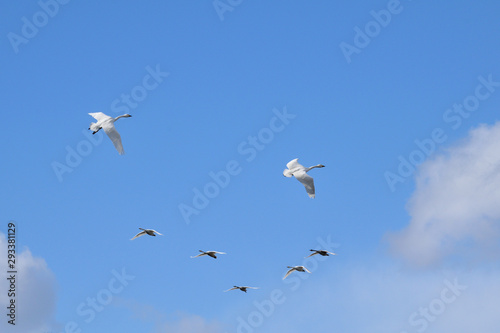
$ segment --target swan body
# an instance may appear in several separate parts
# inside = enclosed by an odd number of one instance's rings
[[[103,129],[109,138],[110,138],[119,154],[122,155],[124,154],[124,150],[122,144],[121,137],[114,125],[114,122],[121,118],[125,118],[132,117],[131,115],[127,114],[122,115],[115,118],[109,116],[101,112],[95,113],[88,113],[97,120],[97,123],[91,123],[89,129],[93,131],[93,134],[95,134],[101,129]]]
[[[238,289],[246,293],[247,291],[247,289],[259,289],[259,287],[240,286],[234,286],[234,287],[224,291],[225,292]]]
[[[290,177],[294,176],[297,180],[303,184],[310,198],[315,198],[315,190],[313,178],[306,173],[315,168],[322,168],[326,166],[320,164],[313,166],[307,168],[302,165],[298,163],[298,158],[297,158],[287,163],[287,168],[283,172],[284,177]]]
[[[290,268],[287,272],[283,278],[283,280],[287,278],[293,271],[304,272],[312,273],[305,267],[303,266],[287,266],[287,268]]]
[[[304,258],[307,258],[318,254],[322,256],[336,255],[336,253],[331,252],[323,250],[315,250],[311,249],[310,251],[313,251],[313,253],[306,257]]]
[[[207,255],[215,259],[217,258],[216,254],[227,254],[223,252],[211,251],[205,251],[199,250],[201,253],[195,256],[190,257],[193,258],[204,256]]]
[[[134,237],[130,239],[133,240],[139,237],[147,234],[148,235],[153,236],[157,236],[154,234],[163,235],[155,230],[151,229],[146,229],[140,228],[138,229],[143,230],[134,236]]]

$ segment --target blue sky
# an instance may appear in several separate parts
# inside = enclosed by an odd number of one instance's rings
[[[1,201],[0,267],[6,275],[7,224],[15,221],[19,266],[17,326],[7,325],[4,313],[0,327],[8,332],[274,332],[278,331],[345,332],[496,332],[500,329],[494,307],[499,295],[499,194],[500,127],[497,123],[500,98],[499,44],[495,42],[500,30],[500,5],[493,1],[452,3],[444,1],[336,1],[255,3],[242,0],[113,3],[45,0],[1,4],[1,49],[3,125],[1,145],[4,156]],[[92,137],[87,129],[93,119],[89,112],[102,112],[114,117],[129,112],[133,117],[116,121],[126,154],[121,157],[102,131]],[[327,167],[310,171],[316,182],[316,199],[309,199],[301,183],[281,176],[287,162],[297,157],[305,167],[321,163]],[[338,256],[303,260],[313,247],[331,247]],[[313,274],[295,273],[283,283],[287,265],[307,265]],[[141,227],[156,229],[164,235],[129,240]],[[228,252],[216,260],[206,257],[191,259],[201,249]],[[195,195],[208,187],[217,192],[196,207]],[[235,285],[258,286],[259,290],[221,292]],[[218,186],[211,175],[227,172],[228,162],[232,173]],[[183,215],[180,206],[195,209],[197,214]],[[0,302],[2,309],[10,299],[2,292]],[[87,302],[99,298],[94,308]]]

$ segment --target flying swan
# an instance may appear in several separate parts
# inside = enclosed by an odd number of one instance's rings
[[[313,251],[313,253],[306,257],[304,258],[307,258],[315,255],[318,254],[322,256],[336,255],[336,253],[331,252],[323,250],[315,250],[311,249],[310,251]]]
[[[234,286],[234,287],[224,291],[225,292],[233,290],[238,289],[246,293],[247,291],[247,289],[259,289],[259,287],[240,286]]]
[[[308,194],[310,198],[315,198],[315,190],[313,178],[306,173],[315,168],[322,168],[326,166],[320,164],[313,166],[307,168],[302,165],[298,163],[298,158],[297,158],[287,163],[287,168],[283,172],[284,177],[291,177],[293,176],[304,185]]]
[[[137,238],[146,234],[150,235],[151,236],[156,236],[155,233],[159,235],[163,235],[155,230],[151,229],[146,229],[140,228],[138,229],[143,230],[134,236],[134,237],[130,239],[133,240]]]
[[[215,259],[217,258],[216,254],[227,254],[223,252],[211,251],[205,251],[199,250],[201,253],[195,256],[190,257],[193,258],[204,256],[207,255]]]
[[[293,271],[304,272],[312,273],[305,267],[303,266],[288,266],[286,267],[291,269],[287,271],[287,272],[283,278],[283,280],[287,278]]]
[[[104,129],[105,133],[106,133],[113,143],[116,149],[120,155],[124,155],[124,150],[122,144],[121,137],[117,130],[115,129],[114,122],[121,118],[125,118],[132,117],[131,115],[127,114],[122,115],[115,118],[108,116],[101,112],[95,113],[88,113],[97,120],[97,123],[91,123],[89,129],[94,132],[91,134],[96,134],[100,129]]]

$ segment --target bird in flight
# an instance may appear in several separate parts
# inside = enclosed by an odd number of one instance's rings
[[[146,234],[150,235],[151,236],[156,236],[155,233],[159,235],[163,235],[155,230],[151,229],[146,229],[140,228],[138,229],[143,230],[134,236],[134,237],[130,239],[133,240],[137,238]]]
[[[201,253],[195,256],[190,257],[193,258],[204,256],[207,255],[215,259],[217,258],[216,254],[227,254],[223,252],[211,251],[205,251],[199,250]]]
[[[312,177],[307,174],[307,172],[315,168],[322,168],[326,166],[320,164],[313,166],[307,168],[302,165],[298,163],[298,158],[297,158],[287,163],[287,168],[283,172],[284,177],[290,177],[294,176],[297,180],[303,184],[310,198],[315,198],[315,190],[314,181]]]
[[[127,114],[122,115],[115,118],[108,116],[101,112],[95,113],[88,113],[97,120],[97,123],[91,123],[89,129],[94,132],[91,134],[96,134],[99,130],[103,129],[109,138],[110,138],[119,154],[122,155],[124,154],[124,150],[122,144],[121,137],[114,125],[114,122],[121,118],[125,118],[132,117],[131,115]]]
[[[286,267],[291,269],[287,271],[287,272],[283,278],[283,280],[287,278],[293,271],[304,272],[312,273],[305,267],[303,266],[288,266]]]
[[[310,251],[313,251],[313,253],[306,257],[304,258],[307,258],[315,255],[318,254],[322,256],[336,255],[336,253],[331,252],[323,250],[315,250],[311,249]]]
[[[234,286],[234,287],[224,291],[225,292],[233,290],[238,289],[246,293],[247,291],[247,289],[259,289],[259,287],[255,287],[241,286]]]

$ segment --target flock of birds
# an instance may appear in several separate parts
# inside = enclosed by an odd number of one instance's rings
[[[89,113],[89,115],[96,119],[98,123],[91,123],[89,129],[95,134],[102,129],[111,140],[114,146],[120,155],[124,155],[124,151],[120,135],[113,124],[119,119],[132,117],[129,113],[113,118],[101,112],[96,113]],[[313,178],[306,173],[315,168],[321,168],[326,167],[321,164],[315,165],[307,168],[298,163],[298,157],[287,163],[287,168],[283,172],[284,177],[294,177],[303,184],[309,197],[315,199],[315,188]],[[130,239],[133,240],[144,235],[154,236],[162,234],[153,229],[148,229],[138,228],[142,230]],[[312,273],[304,266],[287,266],[289,269],[284,276],[283,280],[287,278],[293,271]],[[227,254],[224,252],[199,250],[200,254],[190,257],[195,258],[203,256],[208,256],[216,259],[218,254]],[[311,249],[312,253],[305,258],[316,255],[327,256],[337,254],[324,250],[317,250]],[[234,286],[224,292],[238,289],[246,293],[248,289],[259,289],[259,287],[239,286]]]

